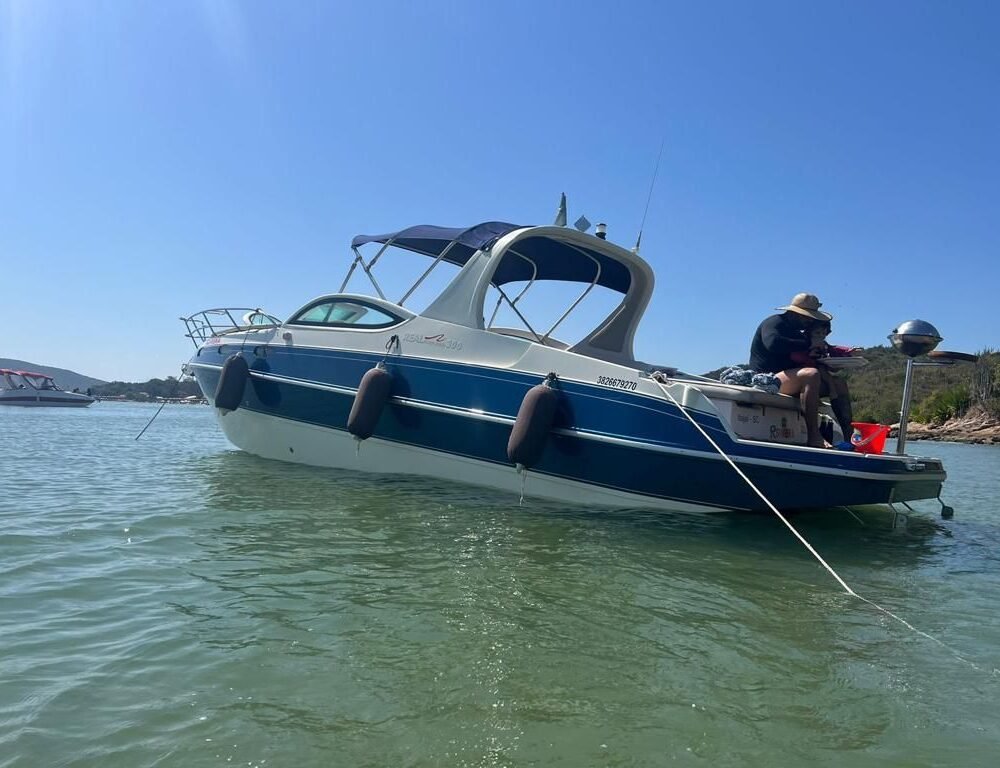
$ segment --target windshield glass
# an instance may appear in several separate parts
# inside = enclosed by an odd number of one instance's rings
[[[347,326],[356,327],[379,328],[388,327],[402,322],[402,318],[385,310],[360,300],[335,298],[320,300],[305,309],[288,322],[292,324],[333,327],[342,327]]]

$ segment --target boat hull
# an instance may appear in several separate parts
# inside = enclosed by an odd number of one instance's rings
[[[341,381],[292,379],[282,375],[277,355],[256,361],[241,406],[232,412],[215,411],[228,440],[243,450],[270,459],[369,472],[408,473],[457,480],[516,493],[524,494],[573,504],[649,507],[684,511],[765,510],[765,504],[669,403],[617,392],[605,393],[581,383],[561,383],[572,414],[549,437],[541,460],[522,478],[505,455],[517,403],[537,378],[505,372],[482,373],[474,383],[469,371],[417,360],[394,363],[397,390],[380,418],[375,436],[359,444],[345,429],[355,392],[345,382],[360,380],[360,374],[376,360],[340,352]],[[758,445],[739,440],[726,447],[743,470],[777,506],[786,509],[850,506],[937,497],[945,477],[938,461],[926,460],[908,465],[887,457],[836,456],[832,452]],[[212,400],[222,365],[194,359],[190,364],[206,397]],[[725,431],[717,418],[697,413],[698,420],[724,445]],[[447,383],[447,378],[466,380],[468,388]],[[658,432],[663,436],[657,443],[647,437]]]
[[[230,442],[245,451],[263,458],[328,468],[350,470],[376,474],[409,474],[456,481],[531,497],[590,506],[623,507],[664,507],[664,500],[528,470],[522,474],[513,465],[486,461],[459,454],[450,454],[414,445],[373,438],[360,442],[347,432],[280,418],[243,409],[219,416],[219,423]],[[674,500],[669,507],[674,510],[696,512],[717,511],[721,508]]]
[[[90,406],[95,400],[87,396],[74,393],[59,393],[57,397],[45,396],[37,396],[33,394],[23,394],[19,391],[8,395],[6,392],[0,394],[0,405],[24,407],[74,407],[78,408]]]

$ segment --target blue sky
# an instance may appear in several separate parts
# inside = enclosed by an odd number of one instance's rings
[[[835,317],[833,340],[854,345],[880,344],[897,322],[917,316],[935,322],[952,350],[1000,346],[997,294],[1000,277],[1000,45],[1000,5],[984,2],[682,2],[364,2],[60,2],[0,0],[0,295],[5,320],[0,355],[69,368],[101,378],[137,380],[176,373],[191,351],[177,317],[208,306],[257,305],[284,317],[312,297],[339,288],[353,235],[425,223],[459,226],[490,219],[550,224],[562,190],[569,196],[570,222],[580,214],[608,222],[611,239],[631,248],[638,229],[658,148],[665,144],[643,238],[643,253],[657,272],[657,293],[637,339],[637,355],[697,372],[744,359],[756,322],[800,290],[818,293]]]

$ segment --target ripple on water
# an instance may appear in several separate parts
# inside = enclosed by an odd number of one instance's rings
[[[714,765],[949,763],[984,764],[998,745],[996,682],[845,594],[776,522],[765,516],[722,515],[704,518],[630,510],[594,511],[529,501],[446,482],[329,471],[259,460],[228,448],[204,408],[166,408],[142,441],[132,440],[152,414],[152,407],[100,404],[82,414],[18,414],[0,421],[0,437],[17,438],[24,451],[1,459],[0,597],[4,613],[0,628],[0,765],[138,765],[660,765],[674,758]],[[916,515],[894,529],[885,511],[863,510],[858,517],[802,515],[795,522],[851,585],[988,668],[998,666],[996,476],[991,449],[949,447],[945,458],[959,469],[948,499],[960,509],[951,523]]]

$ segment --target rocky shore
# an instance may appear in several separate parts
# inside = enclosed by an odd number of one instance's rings
[[[957,442],[976,444],[991,444],[1000,445],[1000,420],[986,416],[978,415],[949,420],[940,425],[932,424],[910,423],[907,430],[907,438],[913,440],[923,440]],[[893,425],[890,435],[896,437],[898,425]]]

